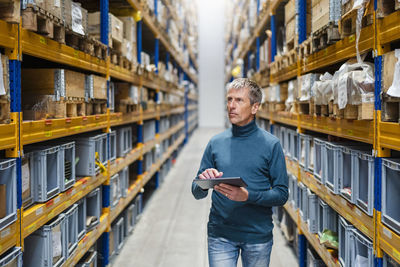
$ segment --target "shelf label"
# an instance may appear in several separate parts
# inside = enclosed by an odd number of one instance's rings
[[[52,132],[53,131],[45,131],[45,135],[44,133],[45,137],[51,137],[53,135]]]
[[[347,201],[346,200],[342,198],[341,201],[341,202],[343,205],[347,205]]]
[[[46,38],[42,37],[44,36],[40,36],[39,41],[41,44],[45,44],[46,46],[47,42]]]
[[[58,204],[56,203],[60,202],[60,197],[56,197],[54,200],[54,204]]]
[[[77,50],[74,50],[74,57],[77,58],[79,57],[79,54]]]
[[[36,216],[38,216],[42,214],[43,212],[43,207],[41,207],[37,209],[36,212]]]
[[[354,135],[353,130],[349,129],[348,131],[347,129],[347,134],[350,135]]]
[[[350,36],[349,37],[349,41],[350,43],[355,41],[355,35],[354,34]]]
[[[9,226],[8,228],[1,232],[1,239],[2,239],[8,236],[9,234],[10,236],[11,231]]]
[[[78,132],[79,131],[81,131],[82,127],[83,126],[76,126],[75,125],[74,130]]]
[[[387,228],[383,227],[383,233],[390,239],[392,239],[392,234]]]

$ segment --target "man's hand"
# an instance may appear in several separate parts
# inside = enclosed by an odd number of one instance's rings
[[[204,171],[198,176],[200,180],[201,179],[211,179],[218,178],[222,177],[223,173],[224,172],[219,172],[219,171],[213,168],[209,168]]]
[[[248,200],[248,196],[249,194],[247,190],[243,187],[232,186],[227,184],[221,183],[221,184],[214,186],[214,190],[222,194],[229,199],[234,201],[243,202]]]

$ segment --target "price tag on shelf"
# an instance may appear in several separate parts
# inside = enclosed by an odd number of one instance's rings
[[[53,131],[45,131],[45,137],[51,137],[53,135],[52,132]]]
[[[355,41],[356,37],[354,34],[350,36],[349,37],[349,42],[351,43]]]
[[[392,239],[392,234],[387,228],[383,227],[383,233],[390,239]]]
[[[36,216],[38,216],[42,214],[43,212],[43,207],[41,207],[37,209],[36,212]]]

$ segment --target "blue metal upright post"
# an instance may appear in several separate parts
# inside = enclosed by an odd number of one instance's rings
[[[299,261],[299,267],[306,267],[307,265],[307,241],[306,237],[302,234],[299,234],[298,237]]]
[[[166,52],[166,56],[165,63],[167,72],[169,69],[168,65],[169,67],[170,56],[169,52]]]
[[[307,38],[307,17],[306,19],[307,13],[307,0],[297,0],[298,10],[298,38],[299,36],[298,43],[300,44],[304,42]]]
[[[271,15],[271,34],[272,32],[271,39],[271,62],[274,62],[274,59],[277,53],[277,49],[276,34],[276,30],[275,15]]]
[[[109,34],[108,36],[109,30],[109,9],[108,0],[100,0],[100,5],[101,19],[100,23],[101,37],[101,42],[106,45],[108,46],[109,44]]]

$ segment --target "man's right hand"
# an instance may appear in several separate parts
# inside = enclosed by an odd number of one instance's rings
[[[223,173],[224,172],[219,172],[219,171],[213,168],[209,168],[204,171],[198,176],[200,180],[201,179],[211,179],[218,178],[222,177]]]

